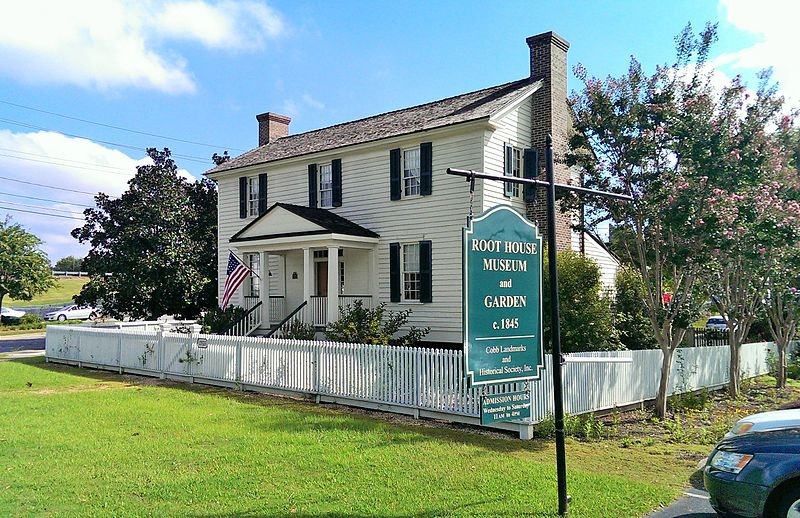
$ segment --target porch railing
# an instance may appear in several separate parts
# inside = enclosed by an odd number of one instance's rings
[[[260,296],[244,296],[244,306],[243,304],[244,309],[249,310],[253,308],[260,300]]]
[[[285,297],[281,296],[269,296],[270,307],[269,308],[270,322],[273,323],[281,321],[286,315],[286,310]]]
[[[311,296],[309,305],[310,317],[310,322],[317,327],[323,327],[328,323],[327,306],[327,296]],[[339,307],[341,308],[352,304],[357,300],[363,300],[365,308],[372,309],[372,295],[345,294],[347,295],[339,295]]]
[[[259,300],[239,319],[235,322],[226,330],[219,334],[238,336],[248,336],[257,328],[258,328],[261,322],[260,315],[260,308],[262,304]]]

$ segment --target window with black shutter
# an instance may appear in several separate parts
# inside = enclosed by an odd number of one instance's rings
[[[247,217],[247,177],[239,177],[239,192],[240,218],[243,219]]]
[[[264,214],[267,209],[267,173],[259,174],[258,181],[259,185],[258,190],[258,215]]]
[[[317,207],[317,164],[308,164],[308,189],[309,207],[313,208]]]
[[[539,175],[539,159],[537,150],[530,148],[526,148],[524,151],[524,159],[523,174],[525,178],[532,179],[536,179]],[[535,197],[535,186],[531,185],[524,185],[524,200],[527,202],[532,202]]]
[[[391,302],[400,302],[401,298],[400,279],[400,243],[390,243],[389,247],[390,257],[390,298]]]

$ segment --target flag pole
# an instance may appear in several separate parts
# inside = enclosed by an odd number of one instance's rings
[[[261,279],[259,275],[252,270],[247,264],[245,261],[244,261],[238,256],[230,249],[229,248],[229,253],[232,255],[241,263],[247,268],[251,275],[255,276],[256,278]]]

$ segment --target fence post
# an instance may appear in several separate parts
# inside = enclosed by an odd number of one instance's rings
[[[318,405],[320,402],[320,368],[321,350],[322,342],[314,341],[313,344],[314,349],[313,372],[313,388],[315,395],[315,401]]]
[[[421,380],[421,358],[420,360],[421,350],[419,347],[415,347],[414,350],[413,371],[414,381],[414,418],[419,420],[420,402],[421,398],[420,394]]]
[[[239,390],[243,390],[242,375],[242,341],[241,337],[237,337],[235,349],[235,357],[234,361],[235,363],[235,380],[238,385]]]
[[[163,323],[159,325],[157,332],[158,344],[158,368],[160,372],[160,378],[165,380],[165,340],[164,333],[168,331],[171,327],[168,323]]]
[[[117,333],[117,358],[118,370],[119,374],[123,374],[123,369],[121,364],[122,342],[122,334],[120,329]]]

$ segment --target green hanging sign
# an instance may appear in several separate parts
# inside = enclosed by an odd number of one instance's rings
[[[463,329],[466,370],[469,382],[474,385],[510,382],[538,379],[543,366],[541,276],[542,265],[541,250],[542,239],[533,223],[508,206],[496,206],[475,217],[462,232],[463,250]]]

